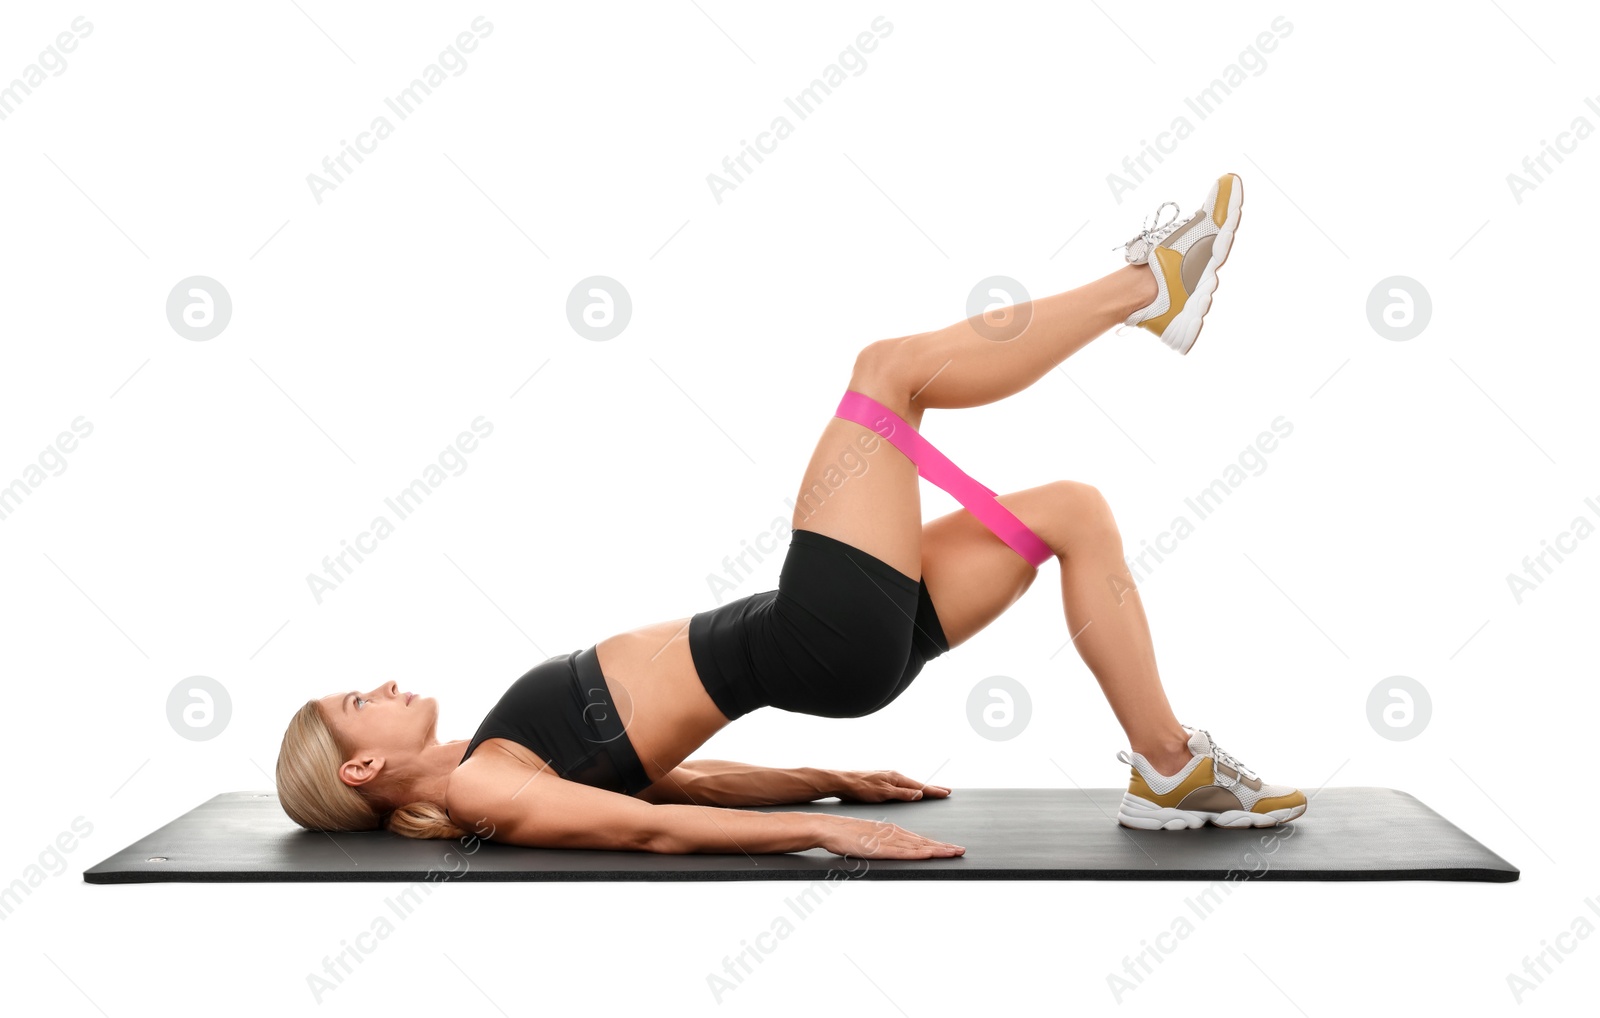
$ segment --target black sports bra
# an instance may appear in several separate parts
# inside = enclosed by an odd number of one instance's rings
[[[637,756],[600,668],[594,646],[587,649],[553,656],[517,679],[485,717],[460,760],[464,763],[483,741],[502,737],[532,750],[563,778],[632,796],[652,784]]]

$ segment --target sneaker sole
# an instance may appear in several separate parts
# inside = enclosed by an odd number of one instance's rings
[[[1187,355],[1197,340],[1217,286],[1217,273],[1226,261],[1242,215],[1243,187],[1239,175],[1230,173],[1233,179],[1225,221],[1213,243],[1212,256],[1201,276],[1195,292],[1189,296],[1184,308],[1163,333],[1160,338],[1179,353]]]
[[[1239,810],[1217,812],[1193,811],[1161,806],[1127,792],[1118,813],[1117,822],[1125,827],[1144,830],[1168,830],[1197,829],[1209,823],[1214,826],[1233,829],[1274,827],[1292,821],[1305,813],[1305,804],[1260,814]]]

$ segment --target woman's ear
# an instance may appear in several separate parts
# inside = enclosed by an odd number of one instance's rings
[[[339,770],[339,776],[346,785],[357,788],[375,779],[379,774],[384,764],[384,758],[380,756],[364,756],[344,761]]]

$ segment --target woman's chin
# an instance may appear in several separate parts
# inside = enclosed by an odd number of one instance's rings
[[[436,725],[438,713],[438,705],[437,700],[431,697],[417,696],[408,708],[419,713],[418,723],[428,732],[430,739],[432,739]]]

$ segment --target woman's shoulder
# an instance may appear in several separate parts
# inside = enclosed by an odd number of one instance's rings
[[[545,762],[528,748],[507,739],[495,737],[483,740],[468,758],[460,763],[451,773],[445,796],[447,810],[458,823],[480,819],[480,815],[491,820],[518,806],[515,797],[528,786],[532,777],[547,769]]]

